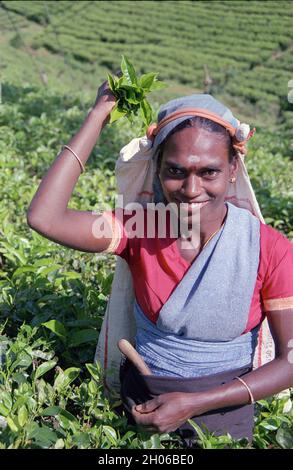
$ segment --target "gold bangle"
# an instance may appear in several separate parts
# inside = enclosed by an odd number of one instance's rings
[[[81,172],[83,173],[85,170],[84,166],[80,159],[73,149],[72,149],[68,146],[67,145],[63,145],[63,148],[65,148],[72,152],[73,155],[75,156],[79,163],[81,167]]]
[[[249,394],[250,398],[250,404],[254,404],[255,403],[253,395],[250,388],[246,383],[244,380],[239,377],[234,377],[237,379],[245,386]]]

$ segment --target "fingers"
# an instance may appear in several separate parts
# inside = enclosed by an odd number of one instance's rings
[[[135,410],[141,413],[149,413],[157,409],[159,405],[158,399],[156,398],[139,405],[136,405]]]
[[[137,427],[144,431],[155,433],[172,432],[176,430],[180,426],[181,422],[176,424],[172,423],[168,424],[162,422],[166,421],[161,418],[159,418],[155,412],[152,412],[143,414],[135,410],[135,404],[132,408],[132,414],[136,422]]]
[[[152,413],[146,414],[148,413],[143,414],[137,411],[136,412],[135,405],[132,408],[132,413],[135,420],[138,425],[147,426],[153,429],[155,429],[153,426],[154,414]]]

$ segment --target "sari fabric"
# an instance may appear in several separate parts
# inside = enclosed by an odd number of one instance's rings
[[[201,252],[185,275],[161,310],[156,325],[151,324],[136,301],[135,314],[137,331],[136,338],[136,349],[148,364],[155,375],[187,377],[196,377],[246,366],[252,362],[256,344],[258,328],[243,335],[249,312],[249,309],[257,275],[259,259],[259,220],[247,211],[227,203],[228,211],[225,223],[217,234]],[[226,283],[221,282],[224,274]]]
[[[201,341],[230,341],[241,335],[245,328],[247,322],[252,295],[256,281],[259,262],[260,242],[260,223],[258,219],[246,210],[238,208],[227,202],[228,211],[225,223],[216,235],[200,253],[172,294],[162,308],[156,325],[160,330]]]

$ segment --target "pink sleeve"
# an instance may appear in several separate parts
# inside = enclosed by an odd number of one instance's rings
[[[275,230],[270,229],[270,232],[274,234],[270,241],[273,242],[270,250],[267,268],[262,288],[262,297],[265,311],[280,310],[291,308],[293,308],[293,244],[283,235]]]

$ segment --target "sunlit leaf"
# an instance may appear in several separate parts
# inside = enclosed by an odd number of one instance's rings
[[[52,360],[41,364],[36,370],[35,377],[37,379],[39,378],[53,368],[57,364],[57,360]]]
[[[50,330],[64,341],[65,341],[67,333],[65,328],[63,324],[57,320],[51,320],[49,321],[41,324]]]

